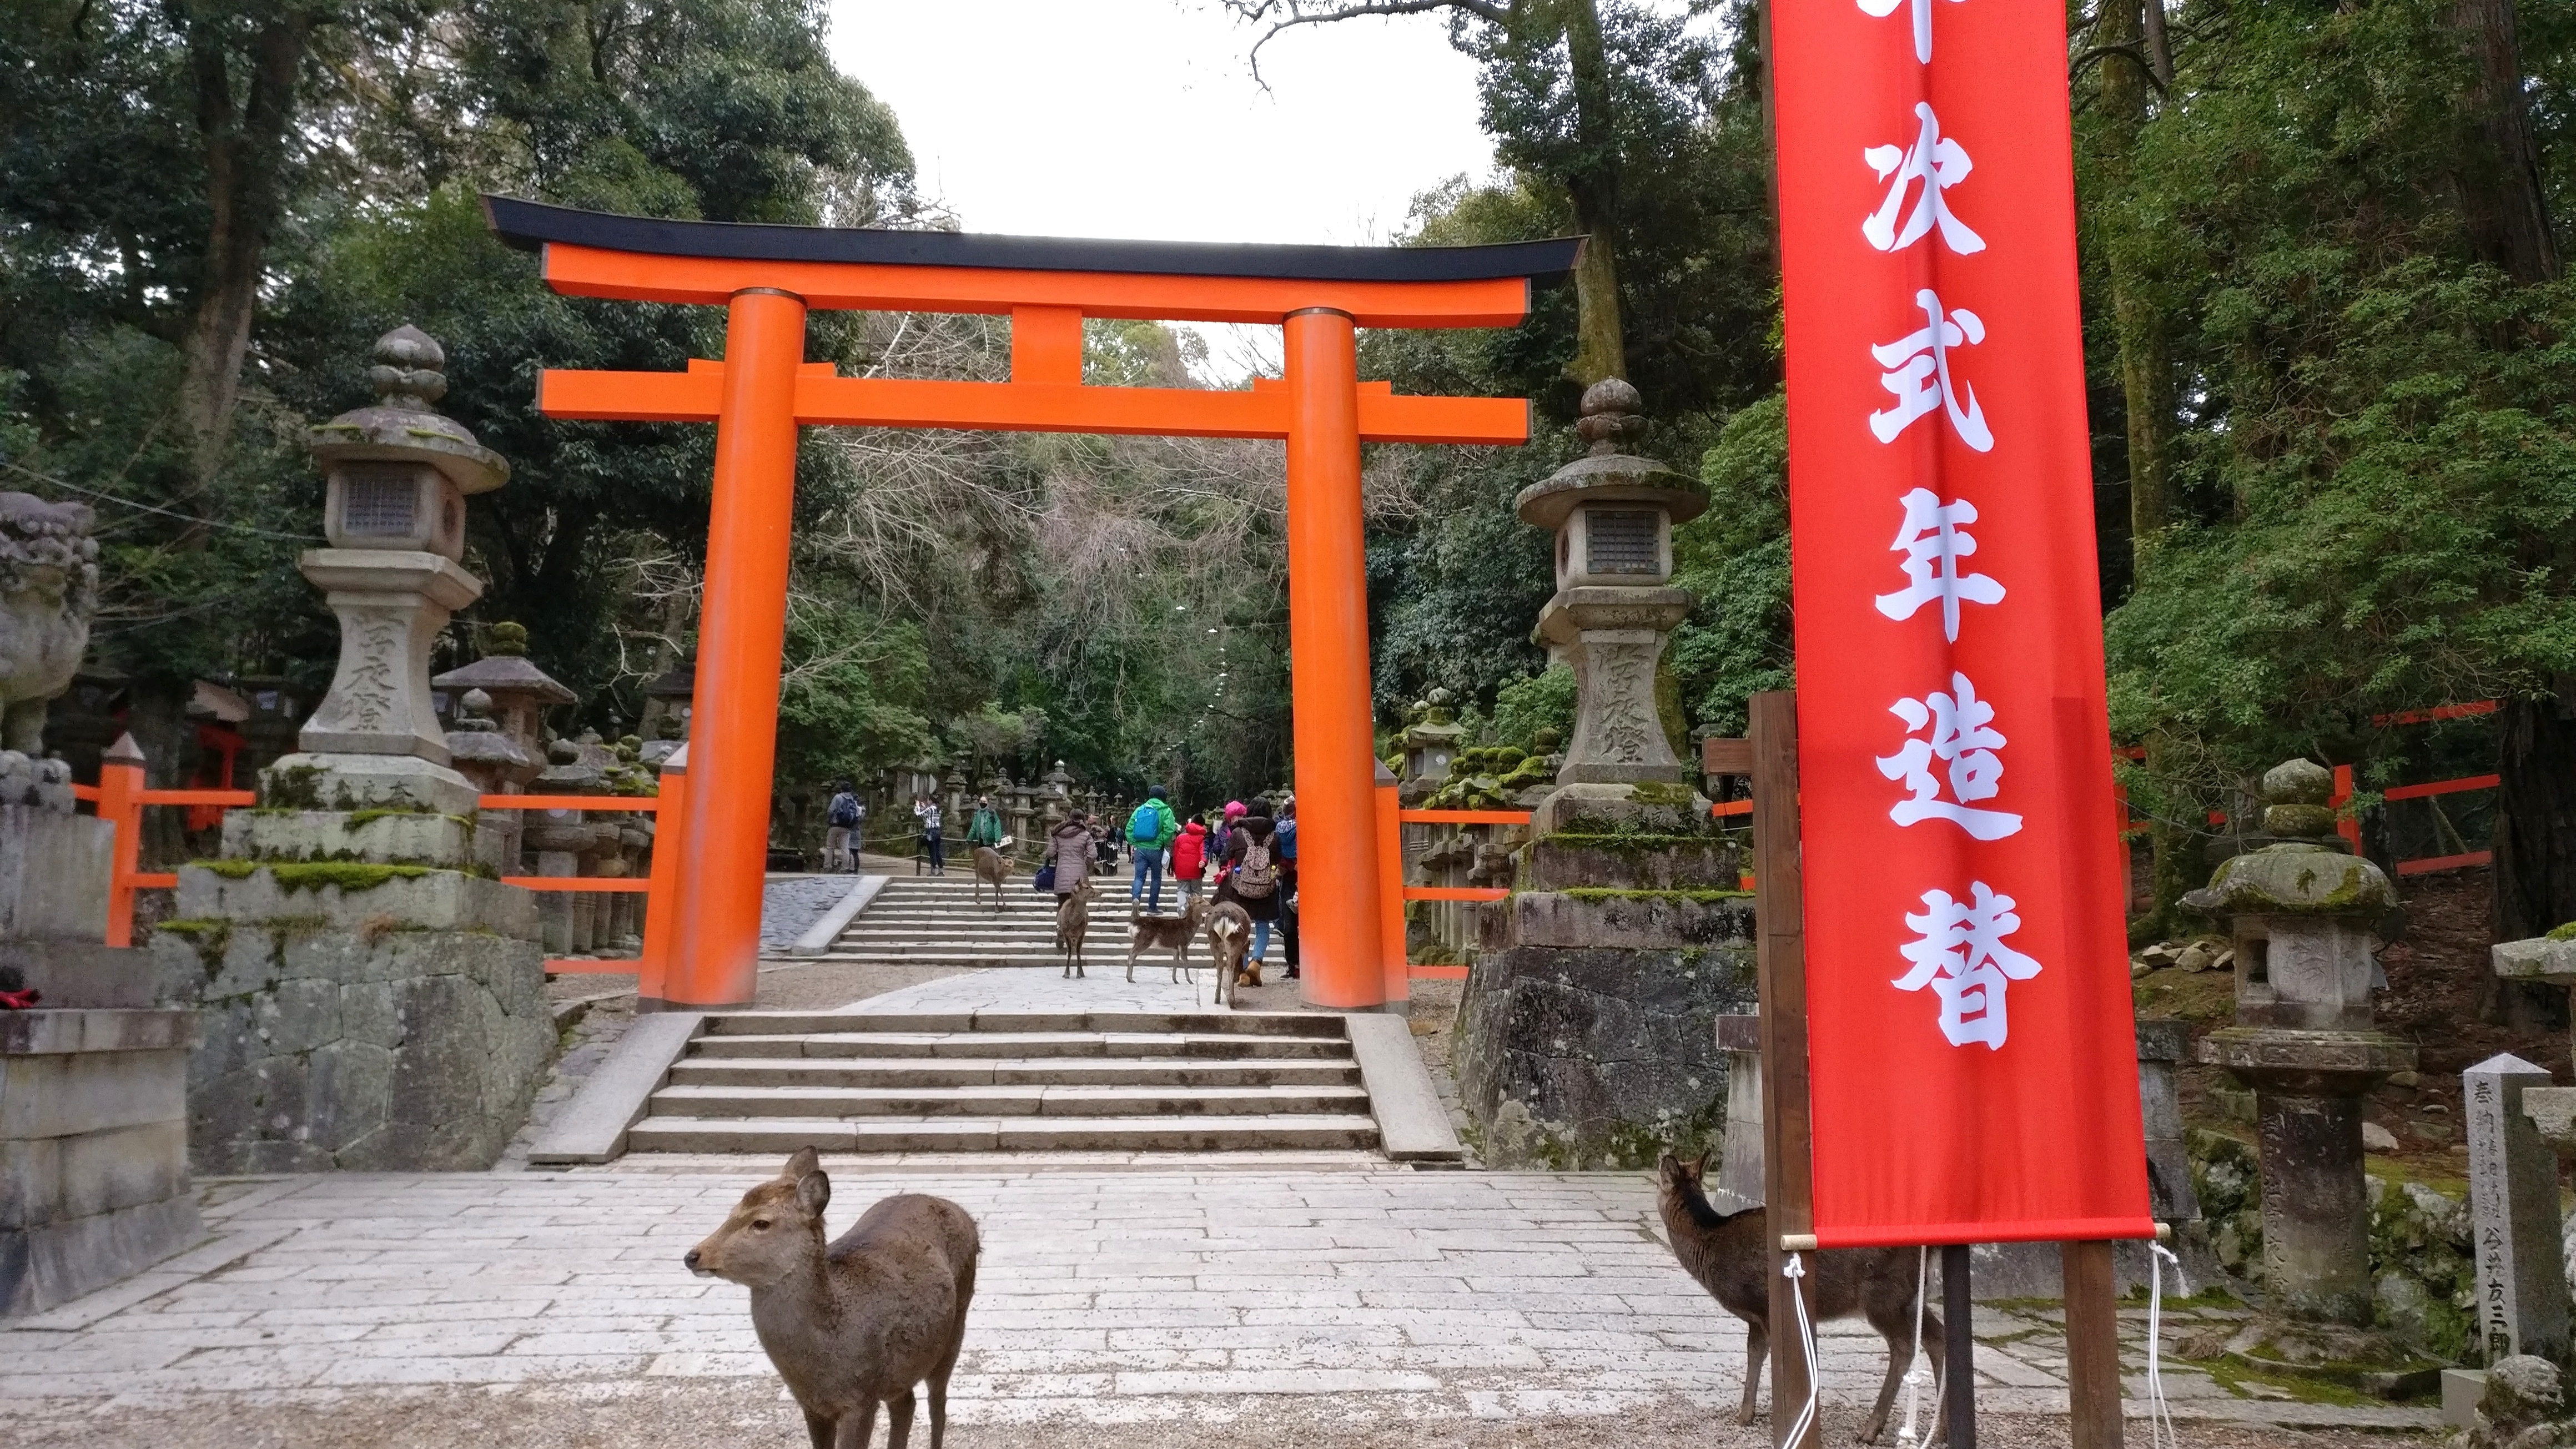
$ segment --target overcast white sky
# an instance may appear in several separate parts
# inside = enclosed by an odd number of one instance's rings
[[[1237,23],[1212,0],[832,0],[832,50],[840,67],[894,107],[918,163],[921,185],[974,231],[1191,240],[1373,244],[1401,230],[1412,195],[1456,173],[1489,170],[1491,146],[1478,128],[1473,65],[1450,49],[1438,16],[1359,20],[1289,32],[1263,51],[1264,92],[1245,59],[1257,32]]]

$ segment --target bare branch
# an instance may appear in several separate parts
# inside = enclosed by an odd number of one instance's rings
[[[1224,8],[1250,24],[1269,24],[1246,56],[1256,81],[1266,92],[1269,88],[1260,68],[1260,51],[1276,36],[1291,28],[1373,16],[1384,17],[1452,10],[1470,14],[1499,26],[1509,21],[1508,5],[1485,0],[1345,0],[1315,7],[1312,0],[1223,0]]]

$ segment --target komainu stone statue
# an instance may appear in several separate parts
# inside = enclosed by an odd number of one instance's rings
[[[48,502],[21,492],[0,492],[0,746],[39,759],[47,701],[67,689],[86,647],[99,585],[93,511],[85,504]]]

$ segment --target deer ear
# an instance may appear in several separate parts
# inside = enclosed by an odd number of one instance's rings
[[[781,1179],[793,1182],[820,1169],[817,1150],[809,1146],[798,1149],[789,1157],[780,1174]]]
[[[828,1204],[831,1192],[828,1176],[819,1169],[812,1169],[800,1176],[796,1184],[796,1197],[801,1208],[812,1217],[820,1218]]]
[[[1709,1161],[1715,1150],[1714,1147],[1707,1147],[1700,1155],[1693,1169],[1693,1176],[1701,1178],[1705,1177]]]

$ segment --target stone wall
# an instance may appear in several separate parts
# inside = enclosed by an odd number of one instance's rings
[[[1462,1100],[1474,1124],[1479,1152],[1489,1166],[1544,1165],[1563,1168],[1640,1168],[1668,1147],[1694,1153],[1722,1139],[1729,1069],[1716,1043],[1716,1017],[1754,1012],[1757,998],[1749,908],[1739,908],[1739,939],[1706,946],[1660,949],[1515,946],[1485,952],[1474,962],[1461,1008],[1457,1060]]]
[[[557,1043],[543,987],[543,949],[535,942],[481,931],[335,925],[318,914],[307,922],[183,920],[163,924],[151,947],[163,999],[199,1006],[202,1037],[188,1068],[190,1149],[198,1171],[217,1174],[355,1170],[479,1169],[491,1165],[518,1127]]]

